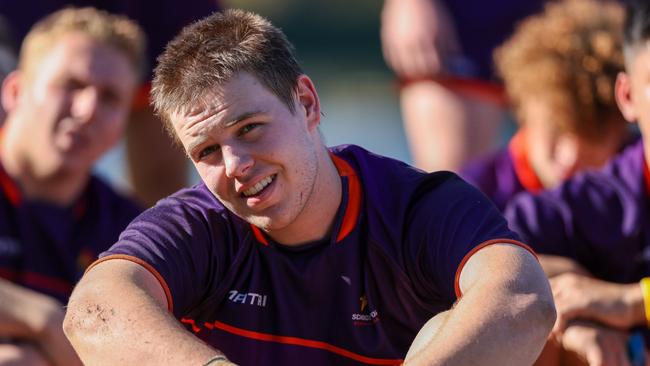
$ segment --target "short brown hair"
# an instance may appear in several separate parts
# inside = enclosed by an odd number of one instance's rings
[[[543,13],[529,17],[518,26],[513,36],[495,51],[495,64],[505,83],[506,90],[517,112],[521,114],[521,101],[527,98],[542,98],[550,102],[562,118],[548,122],[556,124],[563,131],[575,133],[594,139],[601,138],[611,124],[616,123],[624,124],[616,105],[614,95],[614,86],[617,75],[624,67],[622,48],[622,30],[624,11],[620,5],[612,2],[589,0],[567,0],[547,4]]]
[[[175,135],[169,121],[170,114],[182,112],[215,88],[225,83],[239,72],[247,72],[254,76],[294,112],[295,108],[294,99],[298,79],[302,71],[294,55],[292,46],[280,29],[261,16],[241,10],[230,9],[220,13],[216,13],[184,28],[180,34],[168,44],[163,54],[159,57],[152,84],[152,102],[157,113],[163,117],[167,131],[173,136]]]
[[[145,59],[145,37],[143,32],[137,24],[124,16],[114,15],[107,12],[90,7],[78,8],[68,7],[48,15],[33,26],[22,43],[18,66],[20,70],[29,73],[38,62],[56,43],[62,36],[72,33],[81,33],[97,41],[115,48],[127,56],[138,76],[143,74]]]

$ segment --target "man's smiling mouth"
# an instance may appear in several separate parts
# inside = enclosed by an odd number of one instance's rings
[[[254,186],[242,192],[243,196],[245,197],[249,197],[257,195],[259,193],[270,184],[271,184],[276,177],[276,175],[274,174],[263,179]]]

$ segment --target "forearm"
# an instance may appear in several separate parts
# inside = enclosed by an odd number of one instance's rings
[[[0,336],[4,337],[17,338],[31,340],[41,337],[48,327],[54,323],[58,324],[59,329],[63,318],[63,307],[54,299],[50,297],[12,283],[4,279],[0,279]]]
[[[84,363],[91,365],[137,364],[142,365],[200,365],[204,363],[218,352],[184,329],[178,321],[170,315],[158,299],[151,295],[150,285],[140,281],[139,276],[152,276],[148,272],[131,274],[123,277],[118,276],[106,277],[104,271],[96,267],[85,276],[75,290],[70,300],[64,326],[64,330],[70,341]]]
[[[422,365],[465,365],[474,364],[497,365],[529,365],[533,363],[541,351],[555,319],[555,313],[548,284],[539,280],[544,278],[541,269],[535,263],[533,268],[525,268],[523,262],[508,263],[520,268],[504,267],[491,269],[491,276],[483,276],[466,289],[462,298],[453,309],[432,319],[433,325],[428,323],[417,336],[407,356],[405,364],[409,366]],[[527,271],[539,271],[532,276],[534,281],[518,278],[516,274]],[[511,352],[504,352],[504,346],[508,347]],[[417,344],[423,345],[418,349]]]
[[[582,266],[575,261],[570,258],[552,255],[540,255],[539,258],[540,264],[548,278],[553,277],[565,273],[574,273],[579,274],[585,276],[590,276],[590,273]]]

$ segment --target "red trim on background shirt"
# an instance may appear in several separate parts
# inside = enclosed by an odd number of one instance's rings
[[[522,248],[530,252],[535,258],[539,260],[536,254],[532,248],[525,244],[521,242],[511,239],[493,239],[482,243],[477,246],[464,256],[458,267],[455,275],[454,286],[455,292],[457,299],[461,298],[462,294],[459,283],[461,273],[465,265],[470,258],[476,253],[482,249],[488,246],[495,244],[511,244]]]
[[[362,191],[360,182],[356,172],[347,161],[331,153],[330,154],[331,158],[340,176],[348,178],[348,200],[347,205],[339,232],[337,236],[336,242],[339,243],[352,232],[357,222],[361,208],[361,203]],[[254,225],[250,224],[253,233],[257,241],[265,245],[269,245],[268,241],[260,229]]]
[[[282,336],[252,331],[232,326],[216,320],[213,324],[215,328],[243,337],[256,340],[314,348],[323,350],[367,364],[376,365],[401,365],[404,360],[398,359],[390,359],[370,358],[330,344],[325,342],[305,339],[296,337]]]
[[[64,295],[69,296],[73,288],[73,284],[69,282],[52,277],[33,272],[19,271],[8,269],[0,269],[0,276],[12,282],[38,288],[52,291]]]
[[[539,178],[533,168],[528,157],[525,130],[522,129],[513,136],[509,144],[509,149],[513,162],[515,173],[523,187],[529,192],[536,193],[544,189],[544,188]]]
[[[645,182],[646,193],[650,196],[650,170],[648,167],[648,165],[645,159],[643,159],[644,172]]]
[[[141,85],[137,88],[133,98],[132,105],[132,110],[142,110],[150,107],[150,100],[151,82],[147,81]]]
[[[473,78],[464,78],[451,75],[449,76],[442,76],[434,77],[428,76],[416,78],[402,79],[398,80],[398,87],[401,89],[414,83],[430,81],[438,84],[454,92],[497,105],[498,106],[506,106],[508,101],[503,86],[492,82]]]
[[[19,206],[22,200],[20,190],[14,181],[9,176],[4,169],[4,168],[0,163],[0,188],[2,189],[12,205]],[[4,138],[4,129],[0,128],[0,146],[2,145]]]
[[[0,167],[0,186],[4,192],[5,195],[13,206],[19,206],[22,201],[22,197],[20,191],[18,187],[15,183],[8,175],[4,170],[4,168]]]
[[[116,259],[120,259],[129,261],[139,265],[143,267],[148,271],[157,279],[164,291],[168,306],[168,311],[173,314],[173,302],[171,294],[169,287],[164,279],[156,269],[148,263],[141,259],[130,255],[120,254],[112,254],[99,259],[94,262],[86,269],[85,273],[87,273],[93,268],[100,263],[110,260]]]

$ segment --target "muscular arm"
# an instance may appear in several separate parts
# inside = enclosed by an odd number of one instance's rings
[[[555,312],[550,288],[541,268],[533,256],[522,248],[505,244],[495,244],[480,250],[469,259],[460,275],[460,286],[463,296],[451,310],[437,315],[424,326],[416,337],[407,355],[405,365],[467,365],[474,364],[497,365],[519,365],[532,364],[541,351],[555,320]]]
[[[116,365],[120,364],[157,365],[201,365],[219,352],[211,348],[189,332],[167,311],[167,301],[162,287],[155,277],[142,266],[125,260],[115,259],[100,263],[89,271],[78,284],[71,297],[64,323],[64,331],[75,349],[85,363],[91,365]]]
[[[64,315],[63,306],[53,298],[12,283],[0,278],[0,337],[4,337],[23,341],[27,345],[32,345],[47,358],[56,365],[80,365],[80,362],[74,351],[66,339],[62,331],[62,323]],[[0,360],[4,356],[0,353]]]

